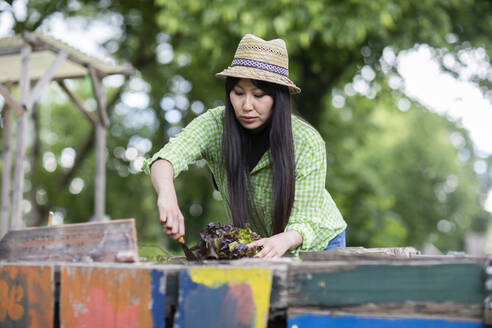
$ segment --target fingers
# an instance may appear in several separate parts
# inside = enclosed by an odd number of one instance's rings
[[[263,238],[261,239],[253,242],[247,245],[249,247],[262,246],[263,248],[260,252],[255,255],[254,257],[261,258],[275,258],[280,256],[275,244],[271,242],[272,241],[267,238]]]
[[[263,244],[265,240],[265,238],[263,238],[252,242],[246,245],[249,247],[263,246]]]
[[[173,185],[172,188],[164,188],[159,191],[157,198],[157,206],[159,213],[159,217],[164,233],[168,235],[172,238],[177,240],[185,234],[184,218],[179,208]]]
[[[179,215],[178,218],[175,223],[176,223],[171,230],[171,233],[169,234],[173,239],[177,240],[184,236],[184,219],[182,215]]]
[[[185,234],[185,229],[184,218],[181,214],[181,217],[179,221],[179,229],[178,231],[179,235],[178,239],[179,238]]]
[[[264,247],[259,253],[255,255],[255,257],[260,258],[276,258],[280,256],[276,250],[267,248]]]
[[[177,212],[167,211],[164,210],[159,212],[163,213],[160,216],[160,222],[162,226],[164,233],[168,235],[172,238],[176,240],[183,236],[184,236],[185,231],[184,218],[181,212]]]

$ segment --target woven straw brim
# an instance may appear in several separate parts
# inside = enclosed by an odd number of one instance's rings
[[[220,78],[232,77],[252,79],[265,81],[282,85],[287,86],[289,89],[290,94],[297,94],[301,92],[301,89],[294,84],[290,79],[282,75],[264,70],[251,67],[237,66],[233,66],[225,69],[221,72],[215,75]]]

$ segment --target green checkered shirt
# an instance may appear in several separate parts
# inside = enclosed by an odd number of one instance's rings
[[[326,168],[326,153],[325,144],[319,133],[312,126],[293,115],[292,120],[293,135],[295,147],[295,198],[291,214],[285,230],[296,230],[302,235],[304,243],[291,252],[297,256],[299,251],[324,250],[330,240],[343,231],[347,225],[329,193],[325,188]],[[143,169],[149,175],[151,164],[158,159],[166,159],[173,164],[175,178],[190,165],[201,159],[205,159],[207,164],[214,176],[223,199],[228,199],[227,191],[226,172],[222,162],[222,153],[221,142],[223,127],[224,106],[221,106],[207,111],[196,118],[151,158],[145,161]],[[255,204],[267,230],[257,229],[252,225],[253,230],[263,235],[271,236],[272,196],[272,156],[268,149],[250,173],[251,181],[255,197]]]

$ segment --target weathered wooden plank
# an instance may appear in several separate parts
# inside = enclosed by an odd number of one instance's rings
[[[138,259],[137,239],[134,219],[122,219],[105,222],[97,222],[61,225],[57,226],[19,229],[8,232],[0,242],[0,260],[17,261],[56,261],[85,262],[117,262],[119,253],[126,258]]]
[[[390,316],[386,315],[370,316],[362,314],[356,314],[339,312],[321,311],[314,311],[299,309],[291,309],[288,313],[287,324],[289,328],[310,328],[327,327],[350,328],[356,327],[365,328],[432,328],[436,327],[445,328],[484,328],[486,327],[482,322],[474,320],[463,320],[442,318],[422,317],[408,317],[400,315]]]
[[[175,316],[175,327],[179,328],[202,327],[266,327],[268,316],[272,278],[272,273],[269,268],[261,267],[216,267],[193,267],[181,270],[179,285],[179,298],[178,309]]]
[[[60,317],[60,325],[65,328],[76,327],[116,327],[120,328],[135,327],[165,327],[165,297],[166,281],[164,271],[153,268],[146,268],[126,266],[94,266],[68,265],[61,268]]]
[[[398,262],[394,264],[360,264],[348,262],[335,262],[331,265],[306,263],[291,266],[289,270],[288,283],[289,294],[288,298],[289,306],[347,306],[368,303],[402,303],[410,301],[417,302],[452,302],[462,304],[483,304],[483,266],[477,263],[430,263],[413,261],[411,262]]]
[[[0,48],[0,56],[13,54],[17,54],[21,52],[21,46],[12,46],[8,47],[4,47]]]
[[[404,302],[384,303],[368,302],[353,306],[345,305],[336,305],[333,309],[339,312],[349,313],[377,318],[390,315],[394,317],[405,318],[425,317],[429,319],[436,318],[453,322],[480,322],[483,318],[483,293],[479,301],[475,303],[458,303],[454,301],[425,302],[408,300]],[[289,304],[289,310],[292,314],[293,306],[289,289],[293,288],[291,280],[288,287],[284,282],[288,270],[300,271],[302,267],[306,271],[315,274],[319,272],[339,272],[348,271],[355,266],[353,261],[323,263],[270,261],[258,259],[247,259],[235,261],[206,262],[198,268],[217,270],[222,269],[251,269],[261,268],[270,270],[273,276],[272,289],[269,295],[270,305],[270,320],[278,318],[278,314],[272,315],[272,307],[279,312],[283,311],[285,317],[285,309]],[[183,280],[182,275],[183,268],[187,273],[189,268],[196,268],[185,265],[169,264],[151,264],[147,263],[135,264],[110,264],[92,263],[81,265],[63,265],[61,266],[128,270],[133,273],[135,269],[155,270],[163,272],[166,280],[165,298],[166,317],[169,321],[174,314],[173,308],[182,309],[184,300],[180,284]],[[194,281],[190,275],[188,279],[193,281],[190,285],[198,288],[189,290],[188,304],[193,304],[188,306],[188,310],[198,310],[194,300],[200,297],[203,292],[218,296],[219,291],[210,289],[230,288],[242,291],[247,288],[237,281],[240,276],[230,274],[225,276],[237,279],[235,283],[222,283],[205,270],[201,276],[209,284],[216,280],[215,287],[211,287],[205,283]],[[224,317],[218,316],[222,309],[223,299],[208,297],[198,308],[212,309],[214,316],[227,319],[235,316]],[[478,265],[482,268],[480,275],[484,276],[483,266],[465,259],[457,259],[451,264]],[[234,313],[229,300],[235,295],[230,291],[226,308],[227,313]],[[199,324],[205,326],[211,319],[207,318],[211,315],[206,312]],[[176,327],[191,327],[192,323],[188,322],[188,326],[183,325],[179,318],[180,314],[176,316]],[[252,304],[244,299],[239,301],[233,300],[234,304]],[[140,275],[134,274],[131,278],[140,284]],[[371,277],[365,277],[361,279],[367,284],[371,284]],[[194,313],[189,311],[184,314],[186,318],[193,318]],[[29,262],[29,265],[43,266],[43,262]],[[427,267],[419,262],[412,259],[411,263],[417,262],[416,267]],[[336,296],[343,300],[343,290],[337,292]],[[468,273],[466,279],[474,279],[473,274]],[[390,265],[386,262],[372,265]],[[113,275],[111,279],[117,279],[120,275]],[[381,287],[380,292],[384,293],[388,291]],[[156,315],[163,320],[163,314]],[[315,313],[319,308],[314,311],[310,309],[310,313]],[[54,270],[60,270],[58,264]],[[483,279],[480,291],[483,291]],[[360,265],[368,265],[365,261]],[[249,309],[245,305],[242,309]],[[289,274],[289,280],[293,277]]]
[[[402,303],[368,303],[352,306],[339,306],[330,308],[324,307],[313,308],[318,310],[327,309],[336,310],[340,312],[359,314],[363,313],[369,315],[398,315],[411,317],[416,316],[441,317],[441,318],[467,320],[482,320],[482,315],[483,313],[481,304],[459,304],[452,302],[418,302],[409,301]]]
[[[54,319],[54,269],[50,266],[26,266],[0,265],[0,327],[53,327]]]
[[[286,259],[278,260],[252,259],[241,259],[232,261],[205,261],[202,265],[212,266],[223,265],[227,264],[228,267],[243,267],[248,266],[257,267],[259,266],[269,268],[272,272],[272,285],[270,297],[270,310],[269,319],[277,318],[281,317],[285,318],[287,305],[287,278],[288,264],[292,262]],[[166,270],[167,281],[166,296],[166,306],[176,308],[178,304],[179,276],[183,265],[169,264],[158,265]],[[184,256],[182,261],[185,261]]]
[[[412,247],[379,248],[349,247],[327,251],[309,252],[300,252],[300,258],[305,261],[315,261],[338,260],[352,259],[353,260],[359,260],[363,258],[385,257],[404,258],[410,258],[419,254],[419,251]]]
[[[50,43],[48,43],[38,37],[34,34],[33,33],[23,32],[22,35],[23,39],[28,43],[37,51],[45,50],[46,49],[51,51],[55,53],[58,53],[64,49],[62,49]],[[87,62],[82,60],[75,55],[69,53],[68,58],[69,60],[82,66],[86,66]]]
[[[56,54],[63,50],[68,51],[68,60],[81,66],[86,67],[91,64],[97,67],[99,75],[102,77],[112,74],[117,74],[134,75],[135,71],[130,68],[114,67],[92,57],[90,57],[66,45],[61,44],[59,41],[53,39],[36,33],[28,32],[23,32],[22,35],[23,39],[31,45],[35,51],[39,51],[48,50]],[[83,75],[75,74],[71,77],[66,76],[63,78],[78,78],[83,77]]]

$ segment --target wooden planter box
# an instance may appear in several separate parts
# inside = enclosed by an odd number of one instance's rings
[[[209,261],[199,264],[94,263],[42,262],[0,262],[0,327],[293,327],[486,327],[484,319],[490,320],[490,299],[492,291],[492,264],[484,259],[457,258],[365,259],[356,257],[337,260],[305,261],[286,258],[268,261],[257,259],[213,262]]]

